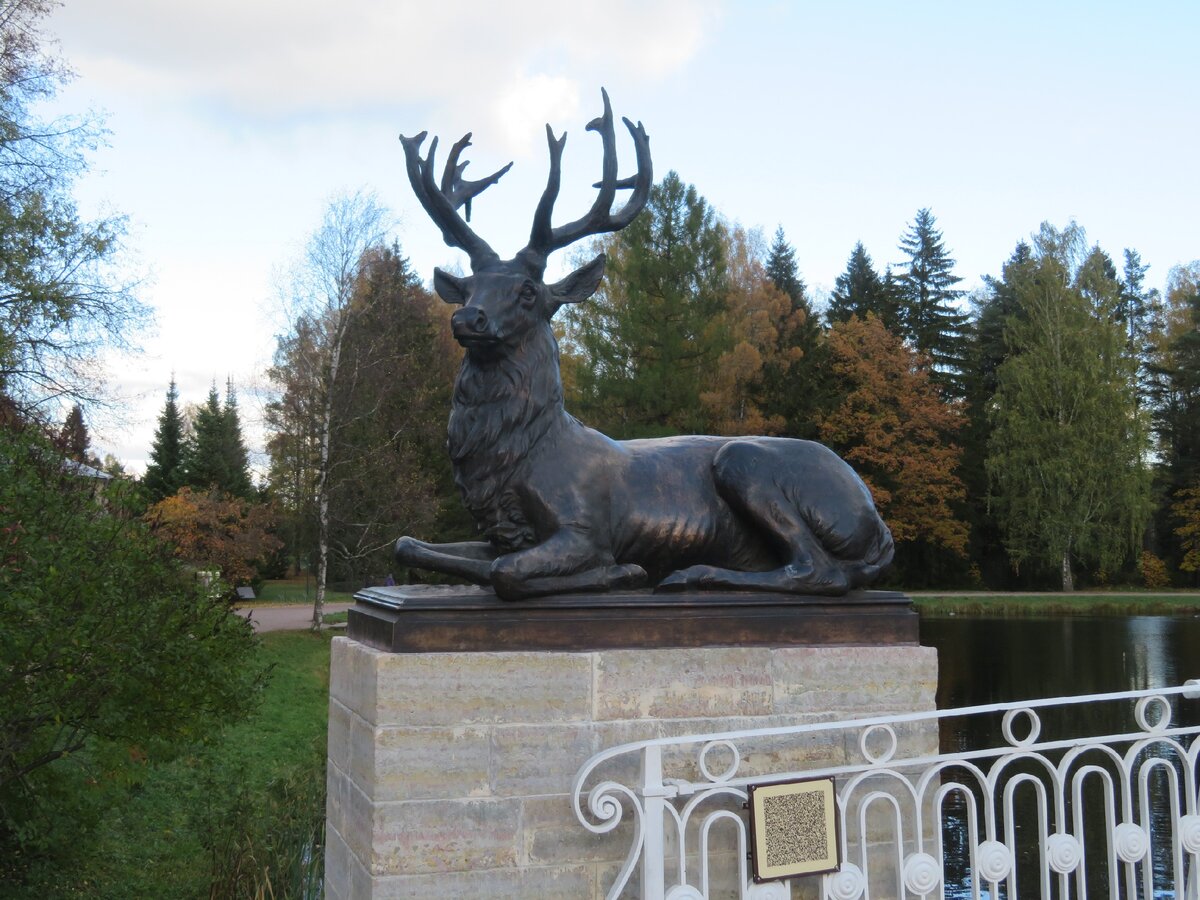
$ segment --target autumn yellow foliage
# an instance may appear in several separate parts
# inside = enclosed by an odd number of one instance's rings
[[[258,565],[283,545],[269,530],[274,523],[274,514],[270,507],[217,492],[199,492],[186,487],[152,506],[145,514],[145,519],[156,534],[174,546],[176,555],[182,560],[200,569],[218,569],[223,582],[231,586],[245,585],[254,579]]]
[[[1148,550],[1142,550],[1138,560],[1138,569],[1147,588],[1154,589],[1164,588],[1170,586],[1170,579],[1167,568],[1162,559]]]
[[[1192,572],[1200,571],[1200,483],[1184,489],[1175,493],[1176,502],[1171,508],[1180,524],[1174,531],[1177,536],[1181,538],[1181,546],[1185,554],[1179,566],[1183,571]]]
[[[875,502],[897,542],[926,541],[963,556],[967,547],[968,529],[952,509],[965,497],[965,488],[957,473],[962,450],[953,440],[964,424],[960,409],[944,401],[931,381],[923,358],[887,329],[872,313],[865,320],[855,317],[833,326],[826,337],[831,372],[843,391],[842,402],[819,419],[821,439],[839,451],[871,487]]]
[[[751,235],[738,227],[730,233],[729,256],[729,291],[724,312],[715,318],[710,326],[731,346],[720,356],[699,399],[712,432],[725,435],[782,434],[787,424],[782,416],[765,414],[761,405],[761,383],[766,365],[773,364],[784,371],[802,355],[798,348],[785,345],[782,339],[798,327],[792,318],[805,315],[802,311],[793,310],[790,298],[775,286],[767,275]]]

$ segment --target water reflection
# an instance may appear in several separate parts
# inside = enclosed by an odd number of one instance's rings
[[[921,643],[939,649],[938,705],[940,709],[1059,696],[1166,687],[1200,676],[1200,616],[1173,617],[1057,617],[984,619],[955,617],[922,619]],[[1156,886],[1169,883],[1173,865],[1168,807],[1173,790],[1165,765],[1151,779],[1155,801],[1146,814],[1153,836],[1154,891],[1146,892],[1140,885],[1122,880],[1114,896],[1131,897],[1163,896]],[[1105,843],[1109,828],[1098,777],[1089,779],[1079,799],[1084,823],[1083,835],[1090,896],[1109,896]],[[1131,731],[1131,721],[1110,705],[1069,707],[1043,717],[1043,740]],[[1017,867],[1020,899],[1040,896],[1041,869],[1036,803],[1019,803],[1014,822],[1020,852]],[[943,720],[941,736],[942,751],[950,753],[1003,743],[998,719],[983,721]],[[968,855],[961,799],[944,836],[948,858],[965,861],[957,870],[947,868],[947,897],[971,897],[966,860]],[[1184,725],[1200,723],[1200,701],[1178,700],[1172,708],[1172,722]],[[1073,883],[1061,894],[1055,876],[1053,897],[1079,897]],[[1075,813],[1067,810],[1067,830]]]

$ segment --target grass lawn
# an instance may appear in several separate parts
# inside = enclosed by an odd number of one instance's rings
[[[314,821],[323,823],[330,635],[301,631],[264,634],[261,653],[274,666],[258,711],[246,721],[231,725],[187,754],[167,762],[147,762],[130,784],[112,788],[119,793],[93,835],[78,848],[72,872],[55,875],[53,896],[113,898],[237,898],[254,896],[253,883],[267,866],[276,896],[282,896],[288,862],[299,863],[299,848],[308,843]]]
[[[1124,593],[1120,592],[1064,594],[1060,593],[999,593],[991,594],[972,592],[957,594],[948,592],[913,595],[914,605],[921,614],[931,616],[954,615],[985,616],[1067,615],[1154,615],[1200,613],[1200,593],[1191,592],[1167,593]]]
[[[304,577],[265,581],[255,601],[247,601],[239,606],[278,604],[312,604],[315,598],[316,585],[314,580],[310,579],[306,582]],[[352,592],[326,591],[326,602],[353,602]]]

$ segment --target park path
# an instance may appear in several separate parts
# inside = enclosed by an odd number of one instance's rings
[[[236,610],[239,615],[249,617],[256,632],[261,632],[292,630],[304,630],[311,626],[313,604],[265,605],[257,608],[250,604]],[[354,604],[342,602],[343,603],[325,603],[324,613],[344,612]]]

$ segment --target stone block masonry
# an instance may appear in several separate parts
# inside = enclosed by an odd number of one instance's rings
[[[576,821],[570,801],[571,778],[595,752],[623,743],[662,736],[765,727],[933,709],[937,671],[935,650],[911,645],[600,650],[588,652],[469,652],[387,653],[342,636],[333,641],[329,732],[326,896],[332,900],[374,900],[431,897],[528,898],[602,898],[630,844],[625,824],[613,835],[593,836]],[[801,747],[772,747],[764,754],[763,771],[778,771],[782,760],[802,760],[803,765],[833,765],[845,761],[848,751],[841,741],[815,741]]]

